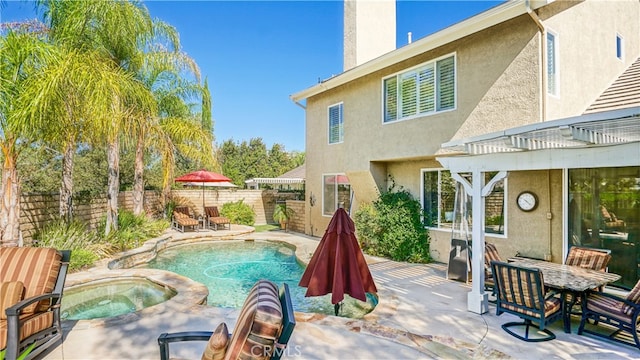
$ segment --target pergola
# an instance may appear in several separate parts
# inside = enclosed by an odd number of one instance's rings
[[[445,168],[450,170],[453,178],[462,184],[467,192],[472,198],[472,218],[481,220],[476,223],[484,224],[485,197],[489,195],[496,182],[507,177],[510,171],[518,171],[604,167],[640,166],[640,106],[625,109],[596,113],[569,118],[537,123],[470,138],[452,141],[442,144],[442,148],[453,153],[452,155],[441,155],[436,158]],[[482,226],[472,226],[472,290],[468,294],[468,310],[480,314],[488,312],[488,295],[484,291],[484,255],[485,234]],[[483,175],[487,172],[498,172],[493,178],[485,183]],[[460,173],[472,173],[471,183],[461,176]],[[566,215],[563,230],[563,237],[567,238]],[[563,213],[567,215],[566,203],[563,207]]]

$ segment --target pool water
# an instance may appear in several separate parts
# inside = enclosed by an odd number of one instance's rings
[[[279,243],[256,241],[224,241],[180,246],[167,249],[159,253],[156,258],[143,267],[170,271],[190,278],[207,286],[209,290],[208,306],[240,308],[252,286],[260,279],[269,279],[280,286],[286,282],[290,288],[294,310],[302,312],[320,313],[334,315],[334,307],[331,303],[331,294],[319,297],[305,297],[306,288],[299,287],[298,283],[305,269],[297,260],[293,249]],[[360,318],[375,308],[377,300],[373,295],[367,294],[368,302],[363,302],[345,295],[340,315],[353,318]]]
[[[174,290],[166,288],[146,279],[134,278],[122,278],[120,279],[105,279],[65,289],[61,307],[61,319],[66,320],[86,320],[111,317],[131,313],[164,302],[177,294]]]

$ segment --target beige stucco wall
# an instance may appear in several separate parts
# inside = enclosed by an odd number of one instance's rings
[[[369,171],[380,189],[386,188],[386,162],[399,159],[433,159],[441,144],[454,138],[471,136],[532,122],[539,118],[539,94],[533,90],[539,81],[537,69],[538,50],[537,27],[528,16],[522,16],[443,47],[423,54],[350,83],[307,99],[306,121],[307,166],[307,201],[311,195],[317,197],[317,202],[313,207],[307,202],[307,212],[309,216],[306,232],[313,235],[322,234],[331,217],[322,216],[322,174]],[[457,106],[456,110],[386,124],[382,123],[382,78],[449,54],[455,54],[457,65]],[[338,144],[328,145],[328,106],[343,102],[345,142]],[[403,182],[419,180],[419,173],[396,177],[398,184],[419,193],[419,184],[408,186]],[[490,116],[492,121],[485,121]]]
[[[540,17],[545,25],[558,34],[560,53],[560,98],[550,100],[542,86],[544,72],[541,59],[544,52],[543,36],[531,16],[523,15],[409,59],[336,88],[327,90],[307,99],[306,122],[307,165],[306,234],[321,236],[331,217],[322,216],[322,174],[370,172],[379,189],[386,189],[389,174],[397,183],[419,198],[421,168],[441,168],[434,158],[442,143],[541,121],[544,117],[543,108],[546,99],[547,119],[580,115],[587,107],[640,54],[640,1],[608,1],[558,2],[540,9]],[[508,180],[507,237],[486,237],[507,257],[519,252],[523,255],[542,258],[550,254],[553,261],[562,261],[562,171],[511,173]],[[450,54],[456,55],[457,106],[455,110],[386,124],[382,122],[382,90],[383,78]],[[328,145],[328,107],[341,102],[344,110],[344,143]],[[433,230],[431,252],[436,260],[447,261],[450,237],[449,232]],[[541,200],[538,209],[530,213],[523,213],[515,205],[515,196],[525,189],[535,191]],[[625,62],[615,58],[615,32],[625,36]],[[317,200],[311,207],[310,196]],[[550,211],[552,219],[546,219]]]
[[[584,112],[612,82],[640,56],[640,2],[636,0],[586,1],[580,2],[558,1],[538,10],[546,28],[555,34],[558,42],[559,84],[559,96],[548,96],[547,120],[551,120],[578,115]],[[624,42],[624,57],[622,61],[616,57],[616,34],[622,35]]]

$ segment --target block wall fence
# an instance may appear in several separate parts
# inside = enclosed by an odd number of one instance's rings
[[[290,193],[280,193],[276,190],[216,190],[204,189],[204,201],[206,206],[217,206],[221,208],[223,204],[240,200],[252,207],[256,213],[255,225],[274,223],[272,217],[276,201],[286,201],[288,206],[294,207],[294,216],[288,229],[292,231],[304,232],[304,201],[294,201],[296,194]],[[36,194],[25,194],[21,195],[20,224],[20,230],[23,241],[26,245],[31,242],[34,234],[48,223],[56,220],[59,216],[59,193],[38,193]],[[105,195],[86,199],[74,199],[73,206],[73,217],[85,223],[94,230],[105,216],[107,207],[107,197]],[[172,197],[178,204],[189,206],[193,215],[202,215],[203,191],[199,189],[191,190],[172,190]],[[146,213],[157,218],[162,217],[164,212],[159,191],[146,191],[144,195],[144,204]],[[133,210],[133,197],[131,191],[124,191],[119,193],[118,201],[119,209]]]

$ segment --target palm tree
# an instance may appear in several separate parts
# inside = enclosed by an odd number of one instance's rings
[[[20,195],[21,191],[18,173],[17,161],[20,150],[29,144],[29,134],[21,125],[18,112],[20,108],[17,101],[23,91],[26,79],[38,72],[47,59],[53,55],[54,49],[49,46],[36,34],[28,32],[17,32],[9,31],[6,36],[0,37],[0,147],[2,151],[3,159],[2,179],[0,187],[0,197],[2,201],[0,205],[0,245],[9,246],[15,246],[19,244],[20,230],[19,222],[20,216]]]
[[[153,23],[147,9],[138,2],[89,0],[83,1],[44,0],[38,3],[44,9],[45,17],[51,29],[51,39],[57,44],[63,44],[81,51],[95,51],[113,67],[134,74],[142,63],[143,46],[154,37]],[[147,89],[132,76],[126,84],[113,84],[120,87],[123,92],[116,92],[109,105],[112,116],[107,118],[103,117],[89,119],[93,140],[102,139],[106,145],[108,161],[107,218],[105,229],[107,234],[113,229],[117,229],[118,198],[119,186],[119,157],[121,133],[131,128],[136,119],[152,116],[155,110],[155,102]]]

